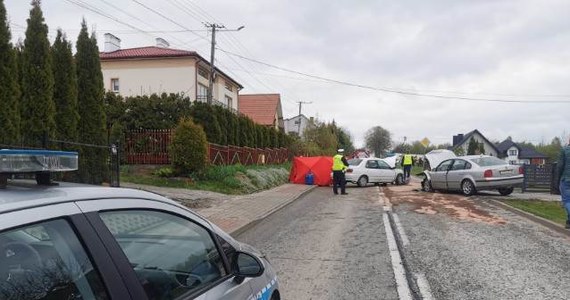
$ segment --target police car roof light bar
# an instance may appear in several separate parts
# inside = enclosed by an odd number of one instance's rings
[[[20,174],[36,174],[36,180],[39,185],[51,185],[50,174],[54,172],[76,171],[78,168],[78,153],[65,151],[39,150],[27,150],[5,149],[0,149],[0,188],[5,188],[7,184],[7,180],[11,175]]]

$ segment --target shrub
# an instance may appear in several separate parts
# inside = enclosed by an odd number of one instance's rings
[[[177,174],[183,175],[187,175],[191,173],[201,174],[206,168],[208,163],[208,144],[205,132],[202,127],[196,124],[190,119],[181,119],[178,126],[174,130],[171,143],[169,147],[169,152],[173,168]]]
[[[164,168],[157,169],[153,174],[159,177],[164,177],[166,178],[173,177],[175,174],[174,170],[170,167],[162,167]]]

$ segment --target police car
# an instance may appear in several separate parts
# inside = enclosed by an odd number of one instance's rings
[[[280,299],[279,287],[275,272],[266,258],[254,248],[235,240],[212,223],[178,203],[158,195],[138,190],[100,187],[63,183],[57,184],[50,182],[50,172],[77,170],[77,152],[14,150],[0,150],[0,299],[185,299]],[[10,179],[15,175],[24,173],[36,174],[36,181]]]

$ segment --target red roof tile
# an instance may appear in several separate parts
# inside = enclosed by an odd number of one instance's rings
[[[274,125],[275,117],[278,112],[280,100],[280,94],[251,94],[249,95],[239,95],[239,112],[243,113],[249,117],[255,122],[262,125]]]
[[[143,47],[137,48],[123,49],[112,52],[101,52],[100,55],[101,60],[127,59],[140,58],[156,58],[177,57],[194,56],[198,56],[196,52],[190,51],[151,46],[149,47]]]

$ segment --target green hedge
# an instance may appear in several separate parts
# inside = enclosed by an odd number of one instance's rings
[[[112,127],[121,126],[127,130],[144,129],[170,129],[176,127],[181,118],[191,118],[197,124],[203,127],[208,142],[223,145],[232,145],[256,148],[269,148],[288,147],[293,142],[292,138],[281,131],[254,123],[250,118],[233,112],[223,107],[200,102],[192,102],[188,97],[178,94],[155,94],[148,96],[139,96],[123,98],[113,93],[106,93],[105,104],[107,116],[107,125],[110,133]]]

